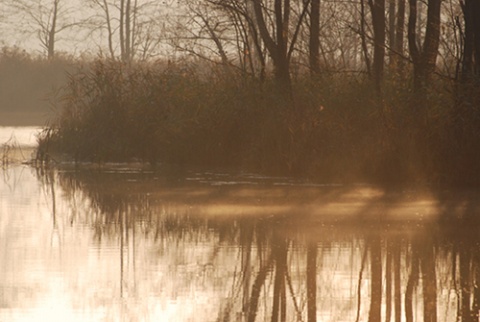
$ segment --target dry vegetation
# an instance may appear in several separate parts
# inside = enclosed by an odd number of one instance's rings
[[[279,98],[274,82],[266,81],[262,82],[239,75],[233,75],[215,67],[181,64],[127,64],[113,61],[99,60],[87,68],[81,68],[70,77],[61,97],[62,111],[40,139],[39,157],[43,159],[66,158],[78,162],[141,161],[152,165],[173,164],[188,167],[230,168],[269,173],[303,176],[323,182],[373,182],[389,184],[479,185],[479,111],[475,108],[461,108],[473,98],[459,100],[453,82],[437,79],[420,105],[410,91],[410,81],[386,80],[382,99],[377,96],[370,81],[361,76],[343,75],[326,75],[321,80],[313,81],[307,76],[297,78],[293,86],[293,101],[289,102]]]

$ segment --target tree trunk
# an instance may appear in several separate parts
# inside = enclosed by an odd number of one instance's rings
[[[383,79],[384,66],[385,54],[385,40],[386,36],[385,29],[386,24],[385,19],[385,0],[369,0],[369,5],[371,10],[372,16],[372,22],[374,34],[374,46],[373,69],[373,73],[376,91],[380,95]]]
[[[366,28],[365,30],[366,21],[365,16],[366,18],[365,7],[365,0],[360,0],[360,12],[361,16],[360,27],[360,33],[361,39],[362,49],[364,56],[365,63],[368,76],[370,77],[371,75],[371,64],[367,46],[366,35]]]
[[[290,0],[279,0],[275,0],[274,5],[275,39],[269,33],[265,20],[261,0],[253,0],[256,23],[257,23],[260,35],[273,61],[275,71],[274,72],[275,78],[279,86],[280,93],[283,95],[291,96],[291,82],[289,60],[287,48],[288,44],[288,25],[290,6]]]
[[[125,59],[126,61],[130,61],[132,57],[132,40],[131,19],[131,0],[127,0],[125,10]]]
[[[399,76],[403,74],[404,66],[403,55],[404,57],[404,43],[405,21],[405,0],[398,0],[398,6],[396,22],[395,41],[394,40],[395,46],[394,48],[396,55],[394,55],[395,65],[396,70]]]
[[[125,1],[127,0],[121,0],[120,3],[120,10],[119,15],[120,13],[119,22],[119,35],[120,41],[121,57],[122,61],[126,61],[125,48]]]
[[[417,33],[416,29],[417,17],[417,0],[409,0],[409,4],[410,12],[408,26],[408,42],[410,54],[413,62],[414,78],[414,91],[417,97],[423,97],[426,95],[427,85],[436,66],[436,60],[438,53],[440,34],[440,24],[441,0],[428,0],[427,23],[425,33],[425,38],[421,47],[417,46]]]
[[[108,46],[110,54],[111,59],[114,59],[115,57],[114,49],[113,44],[113,32],[112,28],[111,23],[110,13],[108,5],[107,0],[103,0],[103,8],[105,15],[108,37]]]
[[[320,41],[320,0],[311,0],[310,21],[309,47],[309,60],[311,76],[316,79],[320,73],[319,57]]]
[[[50,30],[48,32],[47,53],[47,58],[49,59],[53,59],[55,55],[55,38],[57,30],[56,31],[58,12],[59,0],[54,0],[54,4],[52,12],[52,18]]]
[[[390,47],[389,54],[389,65],[391,70],[393,70],[395,65],[395,59],[397,55],[396,54],[394,50],[395,50],[395,43],[396,39],[395,35],[396,9],[396,1],[394,0],[389,0],[388,18],[389,22],[388,37],[389,49]]]
[[[461,3],[464,19],[464,23],[465,27],[464,34],[463,58],[462,65],[461,80],[464,82],[471,79],[480,79],[480,3],[476,0],[466,0]]]

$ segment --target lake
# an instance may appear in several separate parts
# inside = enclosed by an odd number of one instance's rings
[[[480,254],[477,191],[384,190],[365,184],[348,185],[315,183],[291,178],[269,177],[254,174],[168,168],[154,171],[137,164],[85,164],[78,167],[66,164],[48,168],[35,168],[16,159],[0,169],[0,321],[427,321],[478,321],[480,304]],[[13,131],[21,147],[31,147],[34,128],[17,128]],[[5,128],[0,128],[0,138],[10,138]]]

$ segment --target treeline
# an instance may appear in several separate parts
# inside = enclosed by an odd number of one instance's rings
[[[46,57],[50,59],[56,56],[60,45],[76,53],[100,54],[111,59],[132,60],[150,60],[161,57],[177,60],[193,56],[221,64],[256,77],[265,77],[274,66],[276,76],[288,78],[302,71],[309,71],[314,74],[343,71],[360,71],[368,73],[379,87],[384,76],[414,72],[417,77],[436,71],[453,78],[474,70],[478,60],[474,58],[478,50],[476,21],[480,13],[476,0],[408,0],[365,0],[343,1],[297,0],[197,0],[193,1],[117,0],[89,0],[84,3],[64,0],[6,0],[4,4],[5,15],[0,20],[10,33],[36,37]]]

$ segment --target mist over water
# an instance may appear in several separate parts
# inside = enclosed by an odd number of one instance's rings
[[[313,315],[319,321],[377,321],[398,316],[423,320],[427,316],[435,316],[438,321],[453,321],[466,316],[477,316],[477,273],[480,262],[478,251],[479,239],[476,227],[445,227],[438,220],[447,207],[433,197],[410,191],[387,193],[370,186],[317,185],[292,179],[240,174],[205,172],[161,173],[123,165],[77,169],[36,169],[26,166],[14,165],[3,170],[0,182],[0,270],[0,321],[29,321],[41,319],[52,321],[263,321],[285,316],[286,321],[304,320]],[[475,210],[456,206],[456,212]]]

